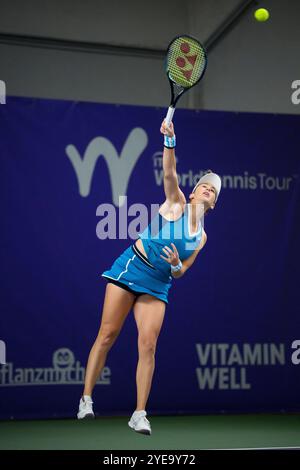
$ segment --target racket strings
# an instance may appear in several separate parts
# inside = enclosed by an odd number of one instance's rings
[[[167,73],[169,74],[169,78],[176,84],[184,88],[188,88],[196,84],[202,76],[206,66],[206,54],[204,48],[195,39],[183,36],[174,40],[169,47],[167,57]]]

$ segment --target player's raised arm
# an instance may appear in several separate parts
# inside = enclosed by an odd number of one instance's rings
[[[166,121],[164,120],[161,126],[160,130],[164,137],[163,165],[164,184],[164,188],[166,199],[172,202],[178,202],[182,199],[186,199],[183,194],[179,187],[177,174],[176,169],[175,148],[176,144],[176,140],[173,123],[171,122],[169,126],[166,125]]]

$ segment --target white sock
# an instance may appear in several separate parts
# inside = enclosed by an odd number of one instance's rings
[[[92,397],[88,395],[84,395],[83,397],[84,401],[88,401],[92,402]]]
[[[144,410],[138,410],[140,411],[135,411],[133,414],[133,416],[137,417],[138,416],[141,414],[143,414],[147,412]]]

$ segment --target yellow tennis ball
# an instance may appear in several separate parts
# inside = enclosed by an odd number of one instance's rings
[[[268,10],[267,10],[263,8],[259,8],[261,9],[257,9],[254,14],[256,20],[260,22],[264,22],[268,20],[270,15]]]

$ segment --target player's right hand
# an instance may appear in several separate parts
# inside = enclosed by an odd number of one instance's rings
[[[168,136],[169,137],[173,137],[175,133],[173,124],[172,121],[168,127],[166,124],[166,120],[164,119],[161,125],[160,132],[163,134]]]

